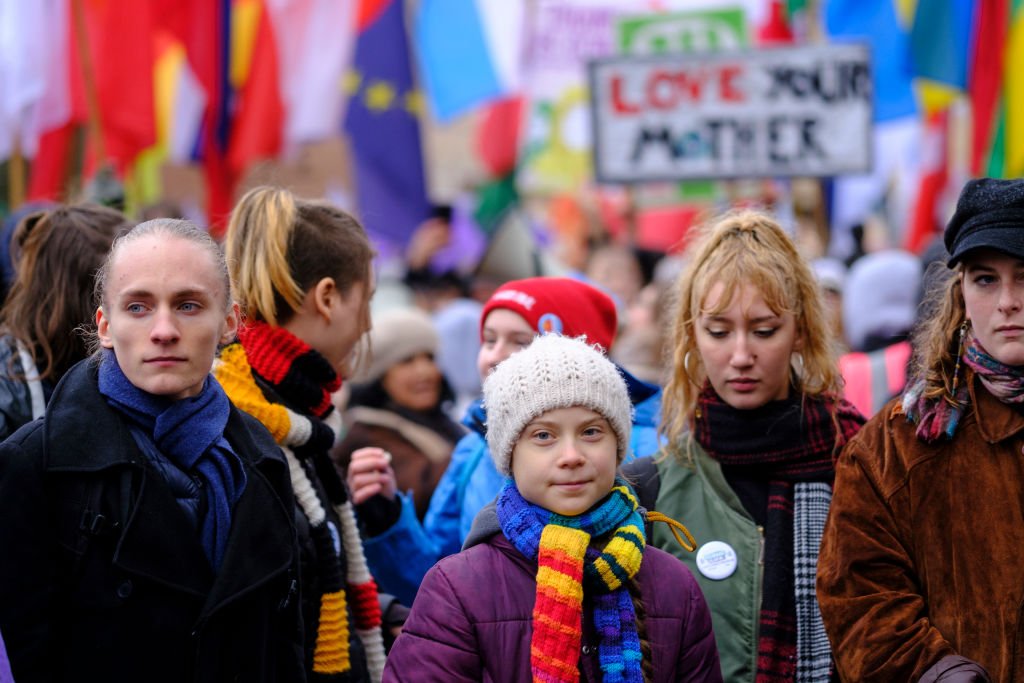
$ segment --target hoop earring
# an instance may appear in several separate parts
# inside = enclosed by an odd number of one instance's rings
[[[956,395],[959,383],[959,379],[961,364],[961,360],[964,350],[965,341],[969,326],[969,321],[965,319],[962,323],[959,329],[959,333],[958,348],[954,372],[952,388],[952,398],[956,401]]]
[[[690,369],[690,360],[692,351],[688,350],[684,355],[683,362],[683,370],[688,380],[699,389],[701,388],[695,379],[693,374]]]
[[[802,377],[804,373],[805,366],[804,365],[804,360],[801,353],[798,351],[796,351],[791,354],[791,364],[794,370]]]

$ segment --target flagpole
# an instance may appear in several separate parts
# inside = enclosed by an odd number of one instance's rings
[[[95,146],[98,165],[104,164],[107,160],[101,120],[101,115],[94,74],[82,0],[72,0],[74,28],[78,55],[81,68],[88,114],[88,136]]]
[[[8,200],[9,210],[13,212],[24,202],[25,194],[25,173],[24,160],[20,145],[20,136],[15,132],[13,139],[11,155],[8,161]]]

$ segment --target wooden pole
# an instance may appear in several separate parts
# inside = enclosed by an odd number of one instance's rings
[[[20,144],[20,137],[16,132],[13,136],[12,154],[8,160],[8,199],[9,211],[13,212],[23,204],[25,197],[25,166]]]
[[[101,115],[95,80],[95,73],[93,67],[83,4],[83,0],[72,0],[73,20],[78,56],[81,67],[88,114],[88,137],[95,146],[96,158],[99,166],[107,162]]]

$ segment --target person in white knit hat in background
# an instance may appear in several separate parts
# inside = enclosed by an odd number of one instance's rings
[[[482,510],[462,552],[439,561],[424,578],[409,618],[388,659],[384,681],[416,680],[477,681],[565,680],[604,680],[616,673],[624,680],[665,681],[722,681],[708,608],[692,574],[678,559],[645,544],[643,512],[630,485],[616,473],[629,447],[632,408],[626,384],[615,365],[583,339],[551,334],[538,337],[528,346],[500,363],[484,382],[488,446],[497,469],[508,478],[495,503]]]
[[[438,481],[446,470],[456,443],[466,431],[448,416],[444,407],[454,399],[452,390],[435,361],[440,341],[430,316],[415,308],[400,308],[384,312],[374,318],[372,330],[361,340],[361,351],[370,359],[352,378],[351,394],[346,412],[348,430],[344,439],[331,451],[340,475],[344,477],[353,452],[362,448],[381,447],[389,453],[398,491],[411,493],[417,516],[422,520]],[[356,506],[364,523],[376,520],[377,515],[366,515]]]

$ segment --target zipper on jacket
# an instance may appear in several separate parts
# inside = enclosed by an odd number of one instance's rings
[[[759,535],[759,552],[758,563],[761,567],[764,565],[765,551],[765,542],[764,527],[759,525],[757,528]]]

